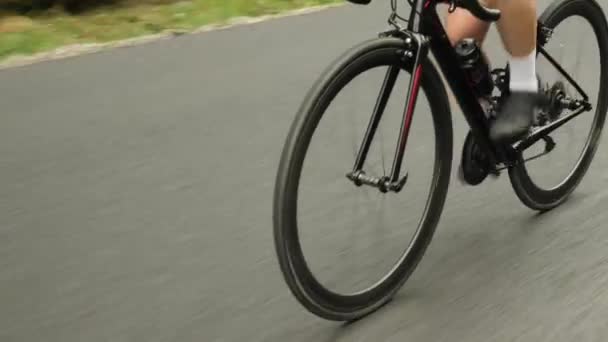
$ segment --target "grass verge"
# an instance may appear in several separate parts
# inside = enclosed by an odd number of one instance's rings
[[[145,1],[129,0],[118,5],[97,8],[78,15],[70,15],[58,9],[54,9],[43,13],[33,13],[23,16],[5,12],[0,14],[0,61],[14,55],[28,55],[49,50],[66,45],[84,43],[101,43],[163,32],[168,29],[189,31],[207,24],[222,23],[231,18],[241,16],[255,16],[278,13],[297,8],[334,3],[341,0],[194,0],[186,1],[156,0]]]

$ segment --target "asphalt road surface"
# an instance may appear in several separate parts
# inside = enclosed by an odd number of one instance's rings
[[[348,326],[325,321],[306,313],[289,293],[279,272],[272,243],[271,204],[274,177],[283,141],[299,102],[322,70],[347,48],[386,27],[387,3],[381,2],[367,8],[350,6],[124,49],[0,72],[1,115],[0,137],[0,342],[134,341],[532,341],[605,341],[608,334],[608,144],[603,141],[591,170],[571,200],[557,210],[540,216],[522,206],[511,190],[506,176],[472,189],[453,182],[440,226],[423,262],[393,303],[368,318]],[[459,110],[453,105],[456,162],[466,130]],[[343,206],[329,197],[318,199],[326,214],[337,218]],[[491,54],[501,56],[500,44],[493,30],[486,47]],[[554,165],[539,169],[539,177],[548,178],[557,171],[560,159]],[[378,239],[377,232],[356,235],[357,245]],[[338,235],[326,234],[323,243],[342,243]],[[332,260],[321,259],[321,268],[332,270]],[[416,150],[429,152],[433,147],[421,143]],[[594,75],[592,64],[583,64],[590,77]],[[324,249],[312,246],[312,255],[321,255]],[[577,37],[579,25],[569,31]],[[590,51],[579,49],[586,60]],[[541,0],[541,10],[549,3]]]

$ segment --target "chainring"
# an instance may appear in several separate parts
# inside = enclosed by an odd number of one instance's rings
[[[475,140],[473,134],[469,131],[466,137],[463,148],[460,170],[462,178],[467,184],[475,186],[481,184],[487,177],[489,175],[491,170],[489,161]]]

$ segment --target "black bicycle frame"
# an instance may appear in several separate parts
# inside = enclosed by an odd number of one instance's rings
[[[419,22],[410,20],[408,30],[430,36],[430,47],[440,68],[460,107],[478,145],[482,148],[492,165],[509,160],[512,155],[511,151],[502,146],[496,146],[489,138],[489,121],[464,71],[458,62],[458,57],[441,22],[436,8],[437,4],[445,1],[429,0],[413,0],[413,7],[417,11],[412,11],[412,15],[420,18]]]
[[[352,172],[346,176],[359,186],[363,184],[370,185],[378,188],[383,192],[392,191],[399,192],[403,187],[407,179],[407,175],[400,180],[400,172],[418,93],[422,71],[429,49],[432,51],[467,120],[475,137],[493,165],[505,155],[504,151],[498,150],[489,139],[489,123],[483,110],[468,81],[467,76],[458,62],[457,55],[448,38],[437,12],[436,7],[438,0],[411,0],[412,9],[407,29],[401,29],[392,16],[389,20],[398,29],[385,33],[389,35],[396,35],[404,39],[407,46],[404,50],[403,61],[412,64],[412,73],[406,105],[390,176],[376,177],[366,175],[362,169],[371,143],[395,83],[400,67],[396,66],[390,67],[387,73],[361,146]]]
[[[477,144],[482,149],[493,168],[491,172],[498,173],[497,165],[501,163],[508,165],[518,162],[518,153],[540,140],[565,123],[586,110],[590,110],[590,106],[587,102],[587,96],[576,82],[546,52],[542,47],[549,40],[550,32],[542,31],[543,27],[539,22],[539,50],[575,87],[582,94],[584,101],[576,102],[584,108],[535,132],[516,145],[498,145],[492,142],[489,137],[490,120],[478,100],[465,72],[460,66],[458,57],[449,39],[437,12],[437,4],[448,2],[453,9],[454,1],[446,0],[408,0],[412,8],[406,29],[401,28],[395,21],[395,12],[388,21],[397,28],[383,34],[402,37],[407,45],[404,50],[403,61],[412,64],[412,76],[399,138],[390,176],[376,177],[366,175],[362,169],[372,140],[393,88],[400,68],[396,66],[390,67],[387,73],[352,172],[346,176],[357,185],[365,184],[377,187],[383,192],[392,191],[399,192],[403,187],[407,179],[407,175],[400,180],[400,172],[414,109],[419,89],[423,64],[427,61],[427,54],[429,49],[433,54],[466,119]]]

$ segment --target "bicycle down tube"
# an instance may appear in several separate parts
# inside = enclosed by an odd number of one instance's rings
[[[498,150],[489,138],[489,122],[484,111],[475,95],[464,71],[460,66],[458,62],[458,56],[452,46],[438,15],[436,6],[439,3],[435,0],[425,0],[426,2],[421,13],[421,24],[419,29],[421,33],[433,37],[430,41],[430,47],[442,72],[458,103],[468,124],[478,144],[489,158],[492,165],[504,160],[505,151]],[[422,0],[413,0],[417,2]]]

